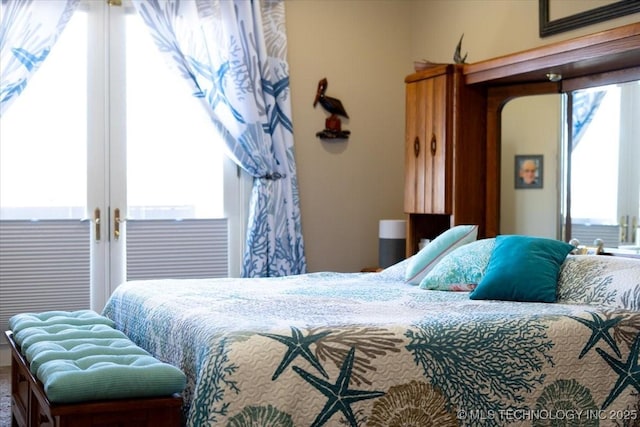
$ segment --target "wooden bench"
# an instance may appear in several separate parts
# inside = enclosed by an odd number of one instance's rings
[[[50,402],[44,390],[43,385],[31,372],[28,363],[14,339],[12,331],[5,331],[11,350],[11,387],[12,427],[167,427],[179,427],[182,422],[182,398],[178,395],[163,397],[93,401],[67,404],[55,404]]]

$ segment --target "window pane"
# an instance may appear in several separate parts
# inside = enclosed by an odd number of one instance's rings
[[[67,219],[84,217],[86,200],[87,145],[87,75],[87,14],[75,13],[53,47],[48,57],[31,78],[24,91],[15,101],[0,120],[0,219]]]
[[[169,68],[164,57],[154,43],[146,26],[139,16],[134,14],[127,17],[126,37],[127,123],[127,191],[128,217],[137,219],[162,218],[210,218],[223,217],[223,177],[221,144],[216,139],[216,131],[201,101],[191,95],[192,91],[175,70]]]

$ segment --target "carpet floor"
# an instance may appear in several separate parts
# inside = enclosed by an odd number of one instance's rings
[[[0,427],[11,427],[11,401],[10,396],[11,388],[10,373],[11,369],[10,366],[2,366],[0,369]]]

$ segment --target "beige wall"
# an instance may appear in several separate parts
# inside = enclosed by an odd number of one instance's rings
[[[286,4],[288,44],[294,127],[303,227],[309,271],[357,271],[362,267],[376,265],[378,255],[378,220],[388,218],[403,218],[404,77],[413,72],[413,60],[428,59],[435,62],[451,62],[457,40],[464,33],[463,52],[468,52],[467,62],[475,62],[582,35],[640,20],[640,13],[542,39],[538,35],[538,0],[288,0]],[[327,94],[341,99],[350,117],[342,126],[353,133],[347,142],[322,142],[314,135],[323,128],[326,115],[320,107],[313,108],[312,103],[318,80],[326,76],[329,82]],[[557,144],[557,140],[550,137],[548,143]],[[546,169],[553,168],[549,162],[545,162]]]
[[[429,59],[435,62],[450,62],[460,35],[464,32],[463,52],[468,52],[467,62],[471,63],[509,54],[563,40],[593,33],[629,23],[640,21],[640,14],[635,14],[540,39],[538,25],[538,0],[412,0],[413,9],[411,16],[412,40],[411,59]],[[561,1],[565,3],[588,4],[593,7],[612,3],[612,0],[582,0],[578,2]]]
[[[292,96],[294,132],[300,192],[303,231],[309,270],[358,271],[363,267],[378,265],[378,220],[384,218],[403,219],[404,78],[410,71],[410,30],[408,25],[411,2],[344,0],[319,1],[293,0],[286,3],[288,47]],[[324,77],[328,79],[327,96],[339,97],[351,119],[343,120],[343,128],[351,131],[351,137],[345,142],[323,142],[314,135],[324,128],[326,114],[319,105],[314,109],[312,105],[318,81]]]

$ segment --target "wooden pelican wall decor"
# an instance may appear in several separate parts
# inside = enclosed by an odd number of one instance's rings
[[[324,78],[319,81],[313,105],[314,107],[319,103],[330,115],[325,122],[325,129],[316,133],[316,136],[325,139],[349,139],[350,131],[341,129],[341,119],[337,116],[349,117],[340,100],[336,98],[326,96],[325,94],[328,83],[327,79]]]

